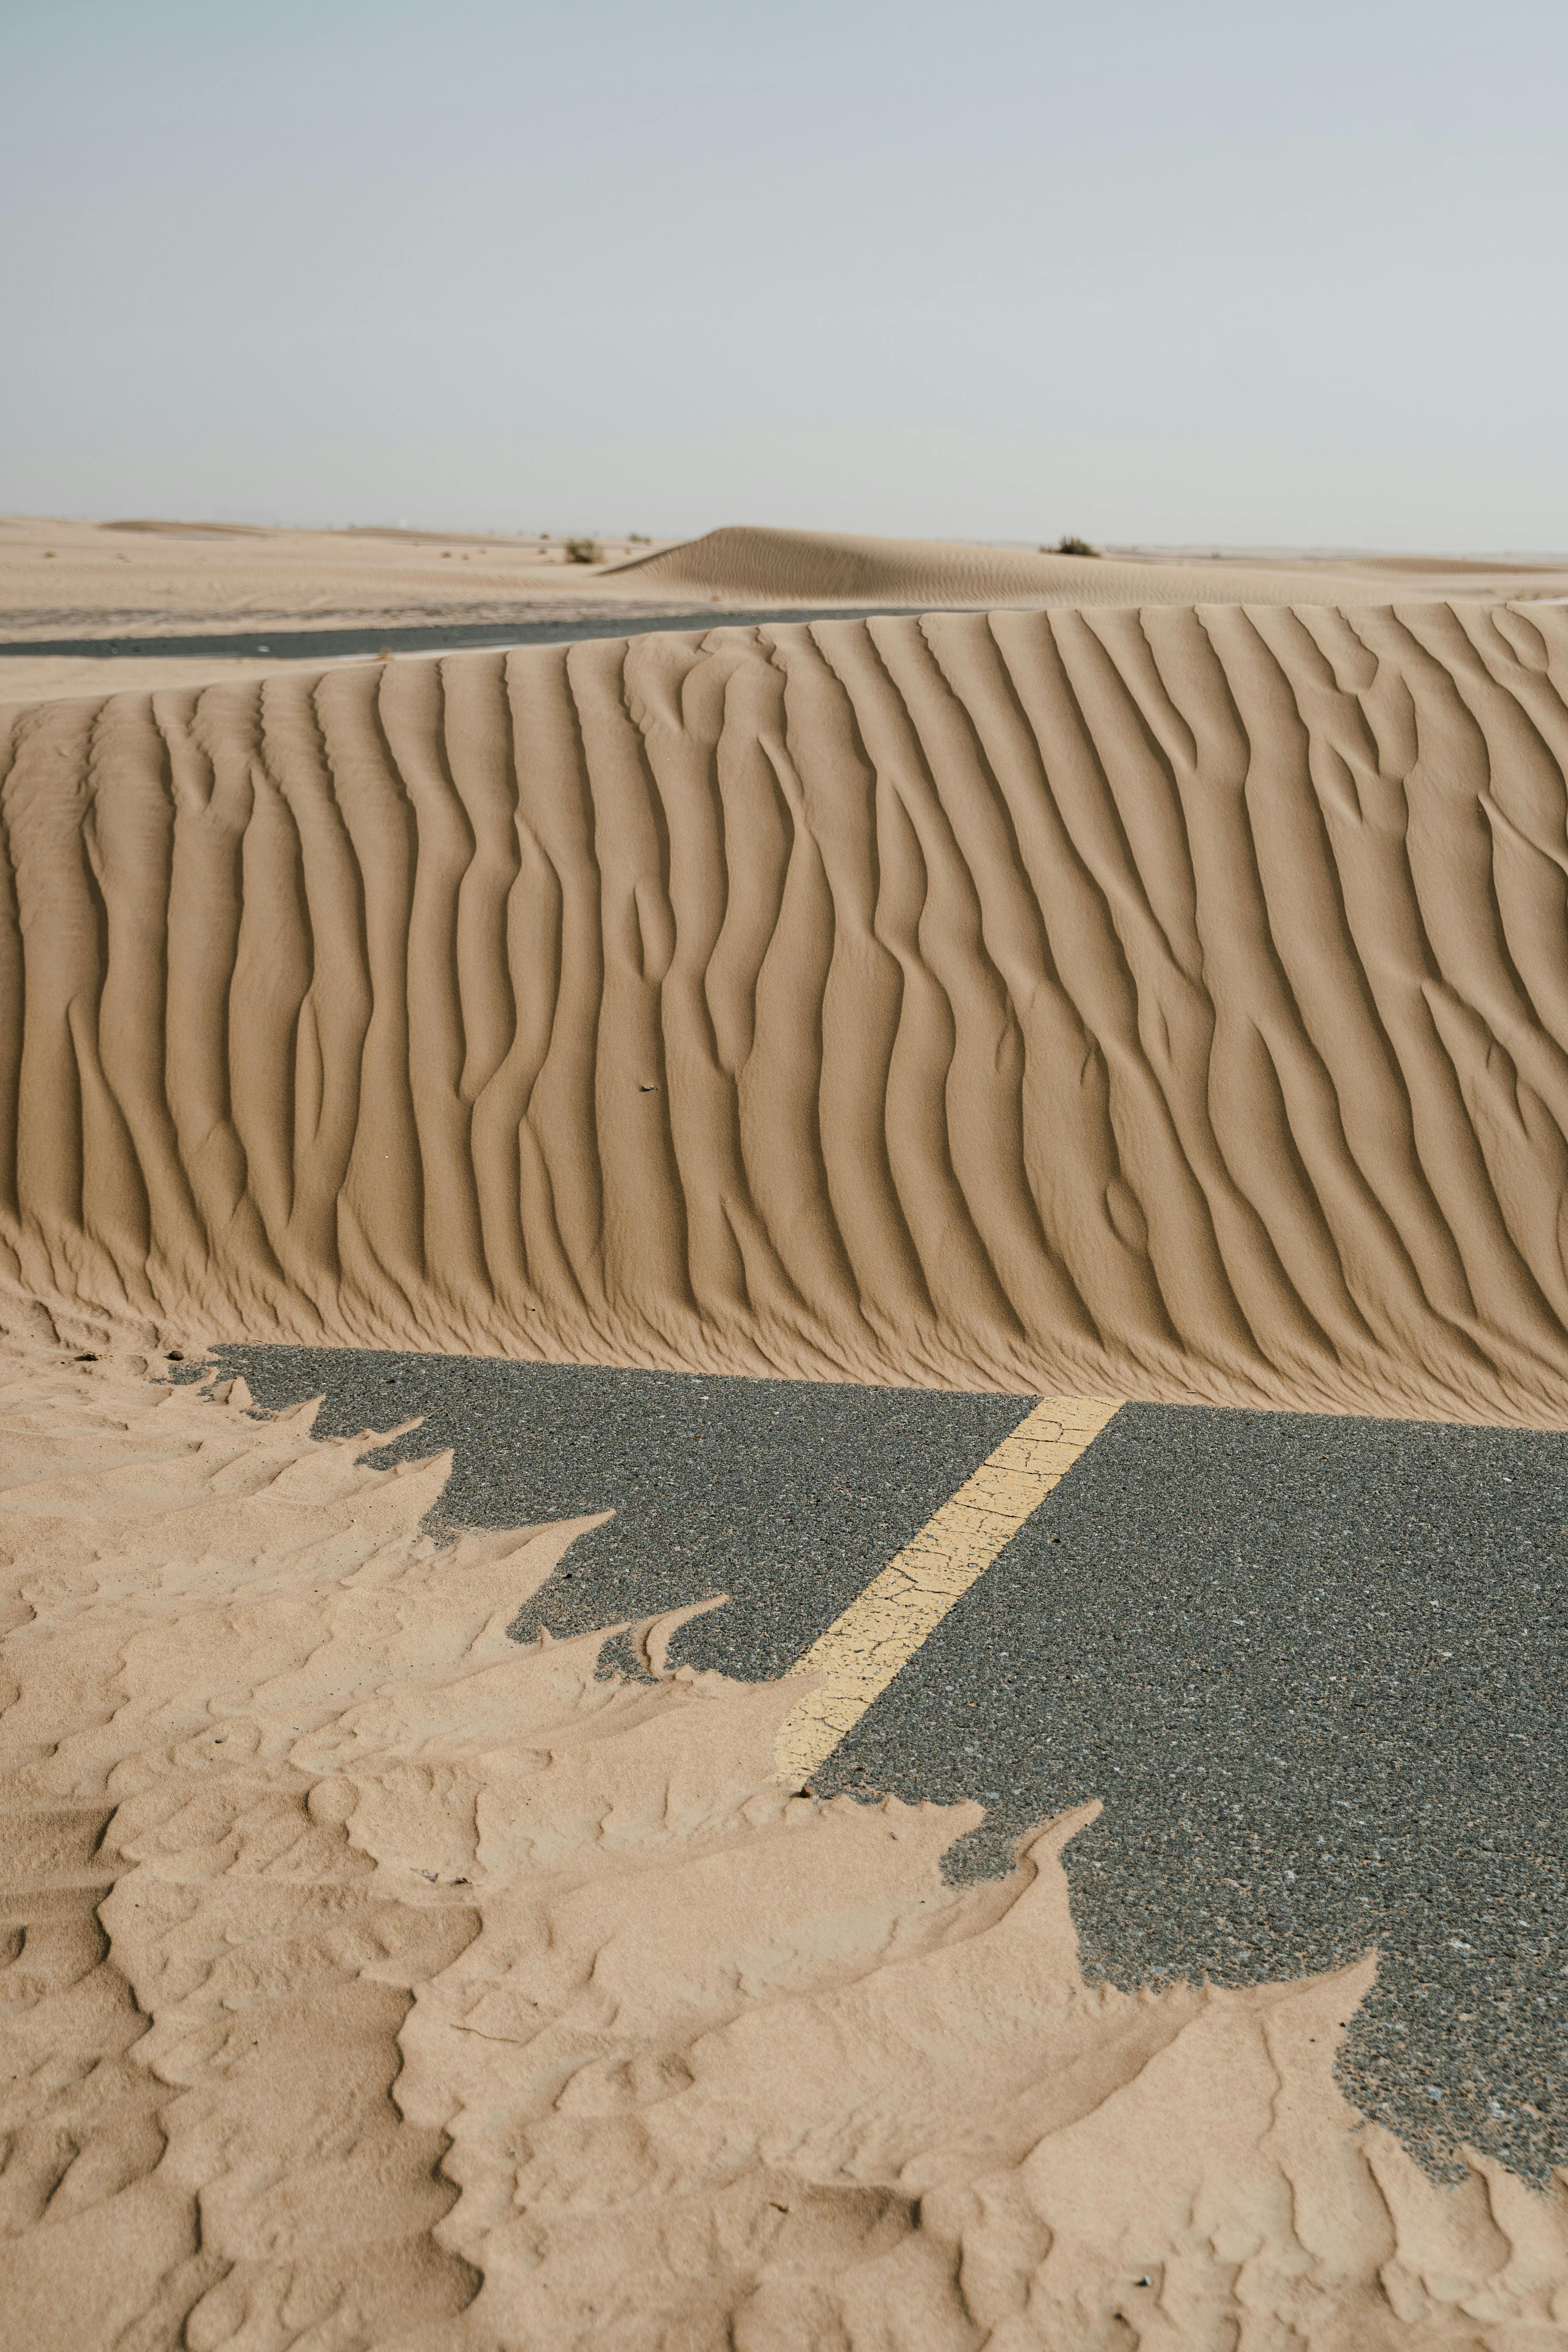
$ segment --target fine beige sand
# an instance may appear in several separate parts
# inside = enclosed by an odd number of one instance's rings
[[[605,566],[606,584],[716,592],[733,599],[931,605],[1022,604],[1074,607],[1163,604],[1382,604],[1394,595],[1562,599],[1568,596],[1568,559],[1495,559],[1392,556],[1286,556],[1193,560],[1128,550],[1085,557],[1017,548],[924,541],[731,526],[671,547],[630,552]]]
[[[8,637],[172,633],[270,621],[283,626],[485,617],[503,619],[537,603],[598,608],[605,574],[641,551],[625,540],[602,541],[597,562],[571,562],[564,540],[381,529],[316,530],[152,520],[100,522],[0,516],[0,629]]]
[[[12,1281],[36,1300],[139,1318],[177,1340],[269,1336],[702,1369],[1564,1423],[1568,1419],[1568,1286],[1562,1217],[1568,1154],[1568,612],[1547,604],[1415,604],[994,613],[801,624],[363,666],[254,686],[50,704],[10,714],[0,735],[0,1247]]]
[[[159,655],[11,653],[0,664],[0,702],[256,677],[288,668],[289,635],[304,627],[369,629],[426,624],[499,624],[654,614],[734,601],[714,592],[674,591],[614,578],[615,564],[638,550],[624,539],[603,540],[597,562],[572,562],[564,540],[379,529],[310,530],[148,520],[104,522],[0,516],[0,637],[25,647],[62,640],[153,639],[277,630],[279,643],[261,657],[237,656],[223,651]]]
[[[0,2334],[4,2352],[1177,2352],[1544,2351],[1568,2342],[1568,2190],[1538,2193],[1487,2158],[1440,2187],[1340,2095],[1334,2053],[1378,1961],[1309,1981],[1123,1994],[1081,1979],[1060,1856],[1094,1809],[1038,1828],[1006,1883],[954,1893],[939,1864],[979,1810],[825,1802],[772,1780],[776,1727],[802,1689],[668,1670],[672,1618],[631,1629],[650,1680],[598,1675],[609,1635],[520,1648],[504,1631],[586,1522],[431,1540],[447,1460],[380,1470],[374,1438],[317,1442],[309,1410],[259,1418],[239,1385],[171,1385],[166,1353],[237,1337],[1568,1425],[1568,611],[1532,581],[1349,580],[1146,562],[1134,601],[979,576],[982,551],[893,550],[894,580],[828,590],[800,535],[739,533],[600,576],[673,595],[915,601],[929,555],[952,610],[378,662],[8,706],[0,721]]]
[[[1333,2055],[1375,1962],[1309,1981],[1127,1996],[1081,1979],[1059,1855],[1094,1808],[1041,1829],[1007,1883],[953,1894],[938,1862],[978,1809],[821,1803],[769,1783],[773,1733],[789,1695],[664,1666],[670,1620],[636,1629],[653,1682],[595,1679],[602,1634],[520,1649],[503,1628],[562,1554],[574,1523],[434,1544],[417,1532],[446,1462],[378,1471],[367,1440],[314,1442],[309,1410],[258,1420],[237,1383],[214,1403],[100,1333],[92,1364],[16,1338],[0,1345],[5,1713],[0,1720],[0,1832],[8,1948],[0,2041],[0,2340],[10,2352],[153,2347],[671,2352],[1057,2352],[1057,2347],[1549,2347],[1568,2326],[1568,2206],[1479,2157],[1458,2188],[1437,2187],[1335,2089]]]
[[[642,545],[605,538],[593,562],[570,562],[564,540],[384,529],[310,530],[150,520],[104,523],[0,516],[0,638],[23,648],[55,642],[213,636],[214,651],[132,654],[10,652],[0,664],[0,703],[237,680],[322,667],[318,657],[289,658],[289,635],[303,627],[365,629],[689,615],[694,607],[751,611],[799,606],[1140,605],[1161,603],[1376,603],[1398,596],[1568,600],[1568,560],[1283,555],[1197,561],[1129,549],[1088,561],[1016,548],[913,541],[749,527],[720,530],[690,542]],[[224,631],[278,632],[266,656],[236,656],[215,646]]]

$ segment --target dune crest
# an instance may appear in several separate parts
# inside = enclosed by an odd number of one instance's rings
[[[669,589],[766,601],[886,603],[901,606],[1024,604],[1033,607],[1142,606],[1148,604],[1378,604],[1394,596],[1568,595],[1568,572],[1560,563],[1433,558],[1326,557],[1185,562],[1115,554],[1082,557],[1049,550],[866,536],[753,526],[726,526],[695,540],[612,562],[603,575],[637,590]]]
[[[10,716],[0,747],[0,1272],[52,1312],[127,1315],[171,1336],[311,1339],[700,1369],[1563,1423],[1568,1417],[1568,612],[1420,604],[1364,610],[1205,608],[832,621],[390,663],[241,687],[45,705]]]
[[[171,1388],[123,1356],[86,1365],[14,1341],[0,1346],[4,1675],[0,1782],[9,1945],[0,2090],[6,2347],[302,2343],[455,2352],[536,2345],[959,2347],[1110,2341],[1207,2346],[1246,2330],[1323,2347],[1459,2340],[1503,2352],[1568,2309],[1568,2209],[1481,2158],[1458,2189],[1436,2188],[1334,2088],[1332,2054],[1373,1964],[1299,1983],[1131,1996],[1081,1981],[1059,1853],[1085,1813],[1042,1829],[1010,1881],[956,1893],[940,1882],[940,1854],[979,1809],[818,1803],[770,1784],[773,1737],[791,1693],[664,1667],[664,1622],[637,1629],[652,1682],[595,1679],[602,1634],[520,1647],[505,1625],[584,1522],[434,1542],[418,1532],[447,1462],[376,1469],[370,1439],[315,1441],[311,1408],[260,1419],[242,1389]]]

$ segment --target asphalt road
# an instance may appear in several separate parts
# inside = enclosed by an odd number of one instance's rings
[[[220,656],[240,658],[319,659],[521,646],[557,645],[652,632],[873,616],[915,612],[924,608],[882,605],[736,612],[709,605],[688,611],[560,619],[306,628],[289,625],[176,635],[127,635],[52,639],[0,639],[0,658],[157,656],[180,659]]]
[[[815,1789],[986,1802],[986,1823],[950,1858],[959,1879],[1002,1872],[1022,1831],[1093,1796],[1105,1811],[1066,1853],[1086,1969],[1126,1987],[1182,1974],[1235,1985],[1316,1971],[1380,1949],[1379,1983],[1352,2022],[1341,2074],[1350,2095],[1440,2172],[1464,2140],[1536,2179],[1567,2158],[1568,1786],[1559,1727],[1568,1656],[1568,1437],[1358,1420],[1127,1405],[818,1772]],[[266,1406],[323,1391],[322,1434],[426,1416],[400,1451],[456,1450],[443,1517],[455,1523],[516,1523],[613,1507],[617,1517],[578,1542],[514,1630],[567,1633],[728,1593],[730,1603],[683,1628],[671,1654],[748,1676],[775,1674],[803,1651],[1024,1414],[1030,1401],[336,1351],[231,1347],[218,1352]]]

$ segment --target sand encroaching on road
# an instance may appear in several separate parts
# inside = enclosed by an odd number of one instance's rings
[[[527,2345],[951,2347],[1142,2340],[1205,2346],[1245,2332],[1310,2346],[1531,2342],[1568,2307],[1568,2208],[1481,2158],[1458,2189],[1437,2188],[1337,2093],[1331,2060],[1373,1963],[1300,1983],[1128,1996],[1081,1980],[1058,1854],[1093,1811],[1039,1831],[1010,1881],[956,1894],[940,1883],[939,1856],[979,1809],[820,1803],[770,1784],[773,1735],[791,1693],[664,1666],[669,1620],[636,1630],[653,1683],[595,1679],[602,1635],[521,1648],[504,1627],[584,1523],[471,1536],[443,1549],[417,1532],[447,1461],[377,1470],[368,1440],[315,1441],[310,1407],[269,1420],[147,1377],[138,1362],[0,1343],[4,1670],[12,1699],[0,1723],[0,1832],[8,1948],[0,2073],[6,2347],[301,2342],[452,2352]]]
[[[47,1310],[128,1314],[168,1336],[310,1339],[717,1370],[1562,1423],[1568,1415],[1568,612],[1479,605],[1014,614],[794,625],[371,665],[308,678],[37,707],[0,734],[0,1246],[12,1281]]]

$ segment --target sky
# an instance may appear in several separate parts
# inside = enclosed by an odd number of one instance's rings
[[[271,0],[265,10],[162,0],[1,0],[0,511],[687,536],[729,521],[1037,543],[1069,531],[1110,543],[1568,551],[1568,7],[1560,0]]]

